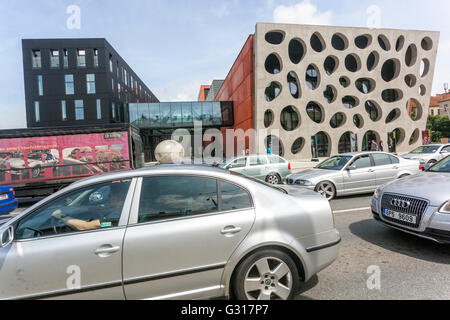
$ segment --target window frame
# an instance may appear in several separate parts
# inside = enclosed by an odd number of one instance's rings
[[[37,207],[23,215],[20,214],[9,224],[14,226],[14,232],[21,221],[38,210],[52,202],[66,196],[70,193],[75,193],[82,189],[92,186],[99,185],[114,181],[121,180],[131,179],[127,195],[126,195],[122,209],[121,215],[117,227],[101,228],[82,231],[76,231],[34,238],[24,239],[18,239],[14,238],[13,243],[22,243],[34,241],[40,241],[48,239],[59,238],[77,235],[82,235],[95,232],[104,232],[121,229],[126,229],[131,213],[131,209],[138,178],[134,177],[125,177],[123,178],[117,178],[74,187],[68,187],[68,188],[47,198],[45,202],[40,203]]]
[[[372,154],[370,155],[373,161],[375,167],[378,167],[392,165],[392,160],[389,154],[381,153],[377,153],[379,154]],[[389,161],[389,163],[385,164],[377,165],[375,160],[375,156],[377,155],[381,155],[386,157]]]
[[[128,227],[139,226],[162,223],[190,219],[195,219],[228,213],[239,212],[249,210],[254,210],[255,208],[253,197],[250,191],[245,187],[237,183],[220,177],[204,175],[205,174],[176,174],[171,173],[167,174],[158,174],[142,176],[137,179],[131,211],[128,222]],[[156,178],[159,177],[191,177],[211,179],[216,180],[216,185],[218,197],[218,210],[215,212],[203,213],[186,216],[163,218],[145,222],[139,222],[139,212],[142,187],[144,178]],[[243,209],[223,210],[221,206],[222,198],[220,187],[220,182],[223,182],[235,185],[245,191],[249,197],[251,207]]]
[[[367,153],[369,154],[362,154],[355,156],[355,158],[348,163],[347,166],[348,167],[353,166],[357,160],[358,160],[363,157],[367,157],[366,156],[369,158],[371,165],[369,167],[359,168],[354,169],[357,170],[361,170],[370,168],[374,168],[375,166],[374,160],[373,159],[371,155],[371,154]]]

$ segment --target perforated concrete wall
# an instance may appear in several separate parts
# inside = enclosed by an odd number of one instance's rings
[[[421,135],[426,125],[439,36],[438,32],[301,25],[260,23],[256,27],[254,48],[255,56],[255,104],[254,121],[256,129],[278,129],[282,154],[289,160],[312,158],[311,137],[319,133],[318,157],[350,151],[350,134],[356,134],[358,151],[368,149],[368,140],[373,137],[384,142],[385,151],[389,151],[389,134],[396,130],[396,153],[408,152],[422,143]],[[364,135],[371,133],[366,140]]]

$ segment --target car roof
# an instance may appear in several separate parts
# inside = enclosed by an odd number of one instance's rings
[[[133,178],[143,176],[160,172],[165,174],[170,173],[178,173],[182,172],[188,174],[199,174],[203,173],[222,174],[230,175],[231,174],[228,170],[204,164],[154,164],[156,165],[147,166],[142,168],[131,170],[125,170],[111,173],[107,173],[82,179],[72,184],[75,185],[86,185],[94,183],[99,183],[108,181]]]
[[[336,156],[352,156],[352,157],[360,155],[371,154],[385,154],[394,156],[396,156],[392,154],[387,152],[377,151],[363,151],[361,152],[356,152],[342,153],[334,155]]]

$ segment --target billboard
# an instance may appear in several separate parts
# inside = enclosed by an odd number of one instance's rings
[[[129,149],[127,132],[111,132],[107,133],[98,133],[39,137],[29,137],[6,139],[0,139],[0,185],[13,185],[55,180],[79,178],[115,171],[130,169]]]

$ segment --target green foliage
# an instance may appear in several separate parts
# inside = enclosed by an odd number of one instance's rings
[[[427,130],[431,131],[432,142],[440,142],[442,137],[443,138],[449,138],[450,136],[450,118],[447,116],[431,116],[431,114],[428,118],[427,126]]]

